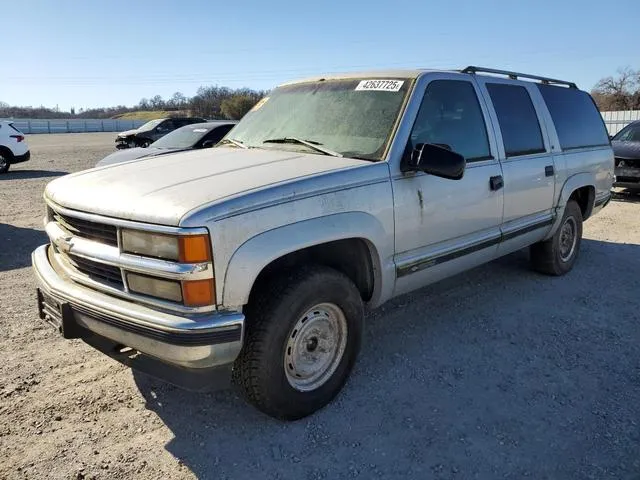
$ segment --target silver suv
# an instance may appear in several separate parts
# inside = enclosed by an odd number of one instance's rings
[[[262,411],[277,418],[294,419],[307,416],[330,402],[343,386],[355,362],[363,335],[364,313],[391,298],[529,246],[532,268],[549,275],[564,275],[575,265],[580,249],[583,222],[609,203],[615,161],[605,126],[590,96],[569,82],[511,72],[469,67],[461,71],[391,71],[323,77],[282,85],[260,101],[217,147],[93,169],[53,180],[46,188],[46,230],[51,242],[33,252],[33,264],[40,286],[38,293],[40,316],[68,338],[80,338],[126,364],[193,390],[219,385],[230,374],[247,399]]]

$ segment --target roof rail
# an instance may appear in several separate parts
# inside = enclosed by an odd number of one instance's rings
[[[473,74],[478,73],[488,73],[501,75],[505,75],[514,80],[518,79],[519,77],[529,79],[537,80],[544,84],[556,84],[565,85],[571,88],[578,88],[575,83],[566,81],[560,80],[539,76],[503,70],[474,66],[469,66],[460,71],[463,73]]]

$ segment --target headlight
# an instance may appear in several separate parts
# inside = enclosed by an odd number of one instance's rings
[[[138,274],[131,273],[127,273],[127,280],[130,291],[177,302],[182,302],[182,291],[180,282],[156,278]]]
[[[122,247],[124,252],[153,257],[185,263],[194,263],[207,262],[211,261],[211,255],[209,239],[209,235],[197,235],[177,236],[153,233],[135,230],[124,229],[122,232]]]
[[[208,234],[184,235],[173,235],[128,229],[122,229],[121,234],[122,251],[129,253],[183,263],[203,263],[212,261],[210,238]],[[201,307],[215,304],[215,283],[213,278],[194,280],[173,280],[149,275],[127,272],[126,276],[129,290],[133,292],[180,303],[189,307]]]

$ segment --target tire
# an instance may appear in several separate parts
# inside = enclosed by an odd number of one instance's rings
[[[4,148],[0,148],[0,174],[4,174],[9,170],[13,156],[10,151]]]
[[[557,276],[563,275],[569,272],[572,268],[578,257],[582,238],[583,222],[581,209],[575,201],[570,200],[567,204],[559,227],[552,237],[545,241],[537,243],[531,246],[530,251],[531,264],[534,270],[545,274]]]
[[[363,303],[357,288],[346,275],[325,266],[312,266],[286,272],[278,279],[267,286],[247,308],[247,329],[243,348],[233,367],[233,380],[247,401],[266,414],[281,420],[296,420],[309,415],[324,407],[341,391],[352,369],[360,348],[364,314]]]

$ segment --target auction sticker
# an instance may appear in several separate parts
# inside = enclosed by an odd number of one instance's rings
[[[404,83],[404,81],[398,80],[393,80],[377,79],[375,80],[363,80],[359,83],[355,89],[357,91],[383,91],[398,92]]]

